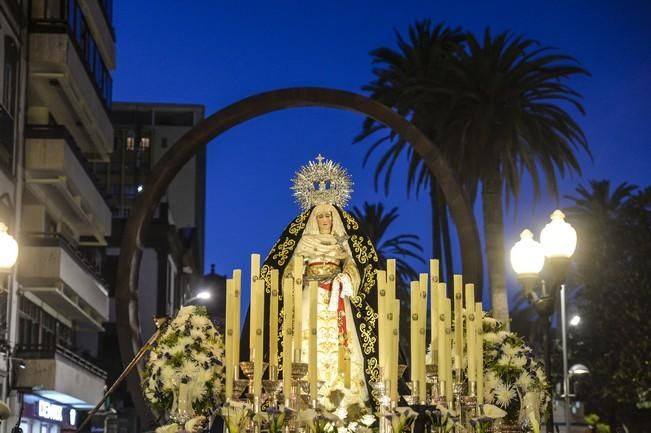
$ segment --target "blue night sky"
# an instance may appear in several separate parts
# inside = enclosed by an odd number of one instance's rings
[[[449,2],[427,1],[258,1],[234,2],[200,1],[182,2],[166,0],[135,1],[117,0],[114,5],[114,22],[117,38],[117,69],[114,73],[114,101],[168,102],[205,104],[208,115],[240,99],[262,91],[295,86],[323,86],[361,92],[361,86],[372,78],[369,51],[380,46],[395,46],[394,29],[403,33],[415,19],[425,18],[481,33],[487,25],[495,32],[511,30],[576,57],[593,76],[575,79],[570,84],[583,94],[587,115],[578,118],[589,140],[593,161],[582,153],[583,178],[575,177],[561,181],[562,193],[571,193],[579,182],[608,178],[616,185],[623,181],[642,186],[650,185],[651,87],[651,4],[647,1],[465,1]],[[400,217],[393,233],[419,233],[427,258],[431,250],[428,197],[407,199],[400,170],[396,173],[389,197],[373,192],[373,161],[364,169],[361,162],[369,143],[351,144],[353,136],[359,131],[363,117],[347,112],[306,107],[274,113],[238,126],[212,142],[208,149],[206,198],[206,269],[214,262],[219,273],[228,274],[235,268],[247,269],[251,251],[265,255],[285,225],[299,212],[289,190],[292,173],[318,153],[341,163],[351,172],[356,186],[351,205],[381,201],[388,207],[399,206]],[[507,217],[506,245],[508,250],[525,226],[538,232],[557,203],[548,197],[533,206],[530,188],[524,187],[516,216],[512,206]]]

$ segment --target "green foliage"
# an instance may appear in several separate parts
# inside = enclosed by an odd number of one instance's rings
[[[576,228],[579,240],[575,260],[579,290],[577,295],[582,321],[576,336],[577,342],[573,362],[582,362],[590,368],[590,375],[582,380],[579,397],[587,402],[588,408],[614,424],[623,423],[635,432],[651,432],[651,427],[644,422],[651,418],[650,398],[651,382],[651,321],[649,317],[651,306],[651,188],[641,189],[622,183],[611,193],[609,181],[590,181],[590,188],[578,187],[576,196],[568,197],[574,201],[574,206],[567,209],[568,218]]]
[[[409,27],[407,37],[396,34],[398,49],[382,47],[372,51],[375,79],[363,88],[374,98],[393,108],[407,118],[427,135],[457,175],[458,180],[472,203],[481,190],[490,282],[495,316],[503,321],[508,318],[504,258],[503,201],[519,197],[523,173],[531,175],[535,197],[539,196],[543,181],[549,193],[557,194],[557,179],[569,172],[581,172],[576,153],[583,150],[589,153],[586,138],[569,110],[583,111],[580,94],[567,84],[572,77],[589,74],[573,58],[548,47],[541,47],[537,41],[505,32],[493,35],[488,27],[481,36],[440,25],[434,27],[424,19]],[[376,189],[382,176],[387,192],[394,167],[399,158],[406,156],[408,161],[407,186],[418,189],[429,187],[432,199],[434,233],[446,236],[447,204],[428,168],[405,140],[372,119],[367,119],[356,141],[375,135],[365,159],[375,152],[382,152],[375,171]]]

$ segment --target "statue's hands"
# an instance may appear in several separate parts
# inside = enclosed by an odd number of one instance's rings
[[[338,279],[341,285],[341,297],[350,297],[354,295],[352,285],[352,281],[349,275],[345,273],[340,273],[334,278]]]

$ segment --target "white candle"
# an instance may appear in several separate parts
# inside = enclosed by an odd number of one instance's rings
[[[477,361],[477,400],[478,404],[483,404],[484,400],[484,373],[483,350],[483,328],[482,324],[483,312],[482,303],[480,302],[475,303],[475,315],[477,323],[476,331],[477,331],[476,335]]]
[[[318,367],[317,358],[317,304],[318,286],[316,281],[310,281],[309,284],[309,356],[308,371],[310,387],[310,396],[312,401],[317,401],[317,371]]]
[[[260,254],[252,254],[251,259],[250,291],[250,313],[254,312],[252,311],[255,296],[254,293],[256,290],[256,283],[259,278],[260,268]],[[255,336],[255,330],[258,329],[259,323],[257,323],[263,319],[254,314],[250,314],[249,343],[250,355],[253,351]]]
[[[454,275],[454,352],[454,368],[459,374],[461,373],[463,356],[463,306],[463,293],[462,275]]]
[[[396,278],[397,280],[396,271],[396,259],[387,259],[387,269],[386,273],[387,277],[387,299],[396,299]]]
[[[388,335],[387,312],[387,307],[389,304],[387,294],[387,287],[386,272],[378,269],[376,272],[378,299],[377,297],[378,307],[378,317],[379,359],[379,363],[381,375],[381,380],[385,381],[388,377],[387,366],[387,357],[389,352],[388,348],[389,342]]]
[[[284,395],[287,403],[291,396],[292,376],[292,353],[293,340],[292,336],[293,322],[293,278],[284,278],[282,286],[283,296],[283,379]]]
[[[241,270],[235,269],[233,272],[234,298],[233,323],[232,321],[233,335],[233,362],[235,370],[234,375],[235,379],[239,379],[240,345],[240,327],[241,305]]]
[[[446,283],[438,283],[438,294],[440,309],[438,320],[438,357],[438,376],[441,381],[446,381],[446,369],[450,359],[445,357],[450,355],[446,350],[446,313],[445,309],[446,301]]]
[[[444,354],[446,361],[445,376],[446,388],[445,395],[448,401],[451,402],[453,397],[452,390],[453,386],[452,381],[452,373],[451,350],[452,328],[451,319],[452,315],[451,304],[451,300],[448,298],[445,299],[445,337]]]
[[[418,337],[421,344],[419,345],[418,362],[419,398],[421,403],[426,401],[426,370],[425,366],[426,362],[426,348],[427,344],[426,333],[427,307],[428,280],[430,276],[426,273],[421,273],[419,276],[419,288],[421,301],[419,305],[418,318]]]
[[[300,256],[295,256],[293,265],[294,287],[293,301],[294,309],[294,327],[293,331],[294,339],[294,362],[301,362],[302,338],[302,307],[303,285],[303,258]]]
[[[234,367],[233,360],[233,321],[232,319],[234,307],[234,285],[232,279],[226,279],[226,286],[227,299],[226,304],[226,314],[225,325],[226,329],[225,342],[225,371],[226,378],[225,383],[226,399],[231,399],[233,392]]]
[[[439,261],[435,259],[431,259],[430,262],[430,340],[431,360],[431,364],[437,363],[438,343],[438,317],[440,313],[438,289],[439,279]]]
[[[278,347],[278,311],[279,289],[279,272],[276,268],[271,270],[270,301],[270,309],[269,316],[270,320],[269,331],[269,378],[272,380],[276,380],[278,371],[278,355],[277,351]]]
[[[390,301],[392,313],[391,316],[391,334],[392,341],[390,357],[390,398],[392,402],[398,402],[398,376],[397,376],[399,357],[399,339],[400,335],[399,331],[400,317],[400,300],[395,299]]]
[[[474,284],[466,284],[465,287],[466,335],[467,341],[466,345],[467,349],[467,377],[470,382],[476,381],[476,340],[475,338],[476,334],[475,327],[476,325],[474,308],[475,310]]]
[[[419,320],[420,304],[422,300],[419,281],[412,281],[410,286],[411,290],[411,303],[410,307],[411,317],[411,326],[410,330],[411,334],[411,381],[415,383],[419,382],[420,374],[419,370],[421,362],[419,358],[420,356],[420,345],[424,344],[420,337]],[[420,395],[420,389],[413,390],[413,394]]]
[[[255,330],[254,341],[254,383],[254,396],[260,398],[261,396],[262,382],[263,364],[264,360],[263,353],[264,328],[262,319],[264,316],[264,281],[258,278],[255,283],[255,298],[256,302],[255,313],[260,319]]]

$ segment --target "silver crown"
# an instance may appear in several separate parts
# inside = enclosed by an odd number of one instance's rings
[[[316,205],[323,204],[331,204],[343,208],[349,202],[353,183],[351,177],[343,167],[331,160],[326,160],[320,153],[314,161],[310,161],[297,172],[292,180],[294,196],[297,202],[303,210],[307,210]]]

